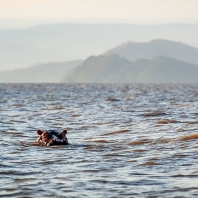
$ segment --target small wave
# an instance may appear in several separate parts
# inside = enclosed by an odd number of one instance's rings
[[[100,140],[89,139],[84,140],[87,142],[91,142],[104,143],[111,143],[109,142],[111,141],[103,140],[98,139]]]
[[[148,151],[149,150],[141,149],[132,150],[135,152],[140,152],[140,153]]]
[[[15,182],[19,183],[24,182],[35,180],[37,179],[32,177],[30,178],[19,178],[15,179]]]
[[[195,95],[193,96],[198,96],[198,92],[197,92],[193,94]]]
[[[145,113],[141,115],[144,116],[148,116],[146,117],[153,116],[163,116],[168,115],[166,113],[160,110],[156,110],[156,111],[149,113]]]
[[[120,101],[120,100],[113,98],[109,97],[105,100],[107,101],[116,102],[116,101]]]
[[[131,130],[124,129],[122,130],[120,130],[108,133],[101,135],[102,136],[108,136],[118,134],[129,132]]]
[[[79,114],[72,114],[71,117],[78,117],[82,115]]]
[[[92,127],[88,125],[86,126],[82,126],[81,128],[82,130],[86,130]]]
[[[26,123],[26,121],[20,120],[10,120],[6,123],[16,123],[14,122],[22,123]]]
[[[10,115],[9,117],[20,117],[20,115],[18,114],[14,115]]]
[[[170,138],[166,139],[162,139],[154,140],[150,143],[153,144],[165,144],[173,142],[175,142],[176,139],[174,138]]]
[[[198,121],[194,121],[192,122],[187,122],[187,124],[198,124]]]
[[[178,175],[174,175],[171,177],[180,177],[193,178],[197,178],[197,177],[196,173],[194,176],[194,174],[186,175],[180,174],[176,174]]]
[[[186,136],[180,137],[181,140],[186,141],[196,139],[198,139],[198,134],[191,134]]]
[[[64,108],[61,106],[54,105],[50,107],[49,106],[48,110],[62,110]]]
[[[178,105],[174,108],[178,108],[189,107],[189,104],[181,104],[179,105]]]
[[[83,172],[94,173],[102,171],[99,169],[94,169],[96,170],[90,169],[88,170],[83,170]]]
[[[178,175],[174,175],[171,177],[185,177],[185,175],[181,174],[176,174]]]
[[[182,157],[186,157],[188,155],[181,153],[177,153],[173,155],[173,157],[182,158]]]
[[[173,123],[177,123],[179,121],[167,119],[162,119],[164,120],[160,120],[156,123],[161,124],[166,124]]]
[[[131,97],[126,96],[125,95],[124,100],[128,101],[133,99],[129,98]]]
[[[106,157],[117,157],[121,156],[117,153],[109,153],[104,155]]]
[[[149,161],[143,164],[138,165],[140,166],[148,166],[159,165],[159,164],[152,161]]]
[[[141,140],[137,141],[133,141],[128,144],[130,145],[138,145],[150,143],[152,141],[146,140]]]
[[[23,136],[25,134],[22,132],[16,132],[6,131],[8,132],[4,132],[3,135],[11,135],[19,137]]]

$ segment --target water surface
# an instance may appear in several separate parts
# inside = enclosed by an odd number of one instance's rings
[[[198,88],[198,84],[184,85],[180,84],[176,85],[171,84],[159,85],[129,84],[0,84],[0,126],[1,140],[0,149],[1,153],[0,158],[0,197],[7,197],[198,197],[198,192]],[[68,131],[69,145],[48,147],[38,146],[35,141],[37,138],[36,129],[50,129],[63,130],[65,127]]]

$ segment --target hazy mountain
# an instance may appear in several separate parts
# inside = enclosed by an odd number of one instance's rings
[[[198,77],[197,79],[198,73],[198,65],[180,61],[172,58],[160,57],[156,57],[149,61],[148,62],[148,67],[143,70],[139,75],[138,78],[138,82],[145,83],[194,83],[198,83]]]
[[[131,62],[124,58],[122,58],[117,55],[103,55],[99,56],[94,56],[90,57],[84,61],[81,65],[77,67],[68,73],[63,82],[88,83],[142,83],[198,83],[198,65],[180,61],[172,58],[162,57],[156,57],[152,59],[142,59]]]
[[[131,62],[124,58],[121,58],[117,55],[105,56],[99,55],[101,56],[92,56],[88,58],[79,66],[71,70],[65,78],[66,83],[67,82],[74,82],[76,83],[81,82],[85,83],[104,82],[116,82],[118,81],[114,77],[121,69],[130,63]]]
[[[79,60],[75,60],[77,61],[70,61],[59,63],[58,63],[38,64],[38,65],[27,68],[18,69],[11,71],[4,71],[0,72],[0,83],[5,83],[9,82],[16,83],[55,83],[61,82],[64,76],[68,71],[70,68],[75,67],[81,63],[83,62]]]
[[[0,30],[0,69],[5,70],[26,67],[39,62],[61,62],[68,60],[84,59],[92,55],[98,55],[104,53],[105,51],[113,46],[117,46],[121,43],[124,43],[128,41],[145,42],[158,38],[178,41],[198,48],[198,42],[197,38],[198,32],[198,24],[193,25],[183,24],[150,25],[115,24],[58,24],[52,25],[45,25],[37,26],[25,29],[16,29]]]
[[[181,43],[179,42],[170,41],[166,40],[153,40],[153,41],[146,43],[141,43],[129,42],[121,45],[113,49],[106,52],[105,54],[117,54],[128,59],[129,60],[133,61],[142,58],[148,59],[152,59],[153,57],[162,56],[174,58],[183,61],[191,63],[198,64],[198,49]]]

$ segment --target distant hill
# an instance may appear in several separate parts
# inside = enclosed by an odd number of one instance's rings
[[[196,64],[198,65],[198,49],[181,43],[167,40],[163,40],[159,39],[160,40],[154,40],[150,42],[146,43],[141,43],[129,42],[121,45],[115,48],[110,50],[105,53],[106,55],[113,54],[118,54],[119,56],[124,57],[131,61],[135,61],[135,60],[143,58],[147,59],[151,59],[158,56],[163,56],[177,59],[183,61]]]
[[[57,24],[43,25],[22,29],[16,29],[0,30],[0,70],[8,70],[18,68],[23,68],[41,62],[62,62],[66,60],[70,60],[85,59],[92,55],[98,55],[103,53],[107,50],[122,43],[129,41],[146,42],[157,38],[178,41],[198,48],[198,41],[197,37],[198,33],[198,24],[190,25],[192,24],[175,24],[153,25],[115,24]]]
[[[70,61],[59,63],[58,63],[38,64],[38,65],[27,68],[18,69],[11,71],[6,71],[0,72],[0,83],[48,83],[58,83],[62,81],[63,76],[67,73],[69,69],[78,65],[83,62],[81,60],[77,60],[75,61]]]
[[[71,70],[68,74],[64,79],[64,82],[75,83],[198,83],[198,65],[193,64],[177,60],[172,58],[162,57],[156,57],[152,59],[140,59],[133,62],[129,61],[125,58],[123,58],[117,55],[102,55],[98,56],[92,56],[85,60],[82,64],[75,68]]]
[[[111,83],[118,81],[114,77],[122,68],[131,63],[126,58],[121,58],[117,55],[105,56],[100,55],[102,56],[92,56],[88,58],[79,66],[73,69],[71,69],[67,76],[66,76],[64,81],[69,82],[76,83],[81,82],[85,83],[106,82],[113,82]]]

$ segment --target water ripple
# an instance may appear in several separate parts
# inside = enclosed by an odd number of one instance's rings
[[[198,197],[197,178],[198,174],[197,169],[198,162],[197,157],[198,121],[197,117],[198,113],[197,91],[198,85],[194,84],[189,85],[175,84],[154,85],[134,84],[0,84],[1,97],[0,102],[0,129],[1,136],[0,197],[134,197]],[[66,128],[68,132],[69,145],[63,145],[48,147],[37,145],[37,140],[36,129],[52,129],[61,130]]]

